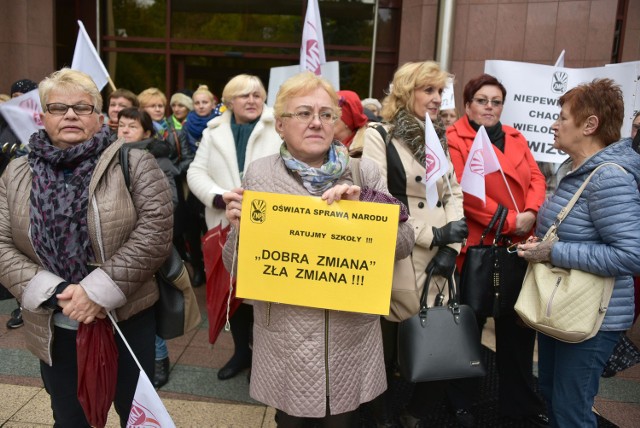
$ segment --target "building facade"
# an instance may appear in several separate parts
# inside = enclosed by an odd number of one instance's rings
[[[297,65],[306,0],[237,0],[226,2],[201,0],[0,0],[0,59],[0,93],[7,93],[13,81],[24,78],[38,81],[54,70],[71,64],[78,28],[76,21],[82,19],[116,85],[137,92],[154,85],[169,94],[183,88],[195,89],[199,84],[207,84],[218,96],[229,78],[240,73],[257,74],[267,86],[270,67]],[[494,59],[553,64],[562,50],[566,50],[565,63],[567,67],[591,67],[612,63],[640,60],[640,0],[319,0],[327,61],[340,61],[341,88],[355,90],[362,98],[370,96],[381,98],[397,66],[406,62],[435,59],[442,28],[438,12],[440,2],[450,1],[455,11],[450,30],[453,38],[450,72],[454,74],[457,103],[465,82],[483,71],[485,59]]]

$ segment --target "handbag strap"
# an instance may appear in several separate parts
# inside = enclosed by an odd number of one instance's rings
[[[434,268],[427,271],[427,275],[420,300],[420,309],[418,313],[422,327],[426,325],[428,312],[427,301],[428,291],[433,275]],[[449,300],[447,305],[449,308],[454,318],[454,322],[457,324],[460,320],[460,305],[458,301],[458,297],[454,288],[454,284],[453,273],[452,276],[446,279],[449,293]],[[443,301],[442,289],[436,283],[436,287],[438,287],[439,293],[442,297]],[[440,304],[435,306],[442,306],[442,302],[440,300]]]
[[[546,240],[553,236],[557,235],[557,230],[562,221],[564,220],[575,204],[596,172],[600,169],[608,165],[615,166],[626,173],[625,169],[619,165],[613,162],[604,162],[594,169],[581,185],[573,196],[569,201],[566,206],[561,209],[554,222],[544,236],[543,240]]]
[[[499,204],[496,210],[487,226],[483,232],[480,239],[480,245],[483,245],[483,242],[485,238],[491,231],[500,217],[501,214],[504,209],[504,207],[503,206]]]
[[[508,213],[508,209],[505,207],[501,205],[502,209],[496,230],[496,233],[494,237],[493,246],[497,246],[497,245],[500,240],[505,238],[502,234],[503,229],[506,219]]]

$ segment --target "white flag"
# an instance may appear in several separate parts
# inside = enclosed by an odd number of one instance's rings
[[[175,428],[175,424],[163,404],[161,400],[144,371],[141,369],[129,417],[127,423],[127,428]]]
[[[317,75],[321,75],[321,64],[326,63],[323,36],[318,4],[318,0],[308,0],[308,5],[303,27],[302,41],[300,59],[300,67],[302,71],[309,70]]]
[[[478,131],[470,150],[468,158],[466,162],[460,184],[463,192],[470,194],[479,198],[486,204],[485,189],[485,176],[496,171],[501,170],[501,168],[493,147],[483,125]]]
[[[104,65],[88,35],[82,22],[78,20],[79,30],[73,58],[71,68],[88,74],[94,81],[100,91],[109,82],[109,74]]]
[[[38,89],[35,89],[27,93],[0,104],[0,112],[15,134],[23,145],[27,144],[31,135],[44,127],[40,117],[42,110],[40,102]],[[5,142],[0,142],[1,146]]]
[[[437,185],[437,181],[449,171],[449,163],[433,125],[431,120],[428,114],[426,114],[425,125],[425,149],[426,171],[426,178],[425,182],[426,188],[426,200],[429,208],[434,208],[439,200]]]

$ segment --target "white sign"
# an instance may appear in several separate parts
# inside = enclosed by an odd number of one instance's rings
[[[294,66],[276,67],[270,69],[270,75],[268,87],[267,102],[267,106],[273,106],[275,102],[276,96],[281,84],[289,78],[302,71],[300,65],[292,65]],[[339,62],[334,61],[321,64],[321,76],[330,82],[336,91],[340,90],[339,67]]]
[[[449,78],[446,85],[443,90],[441,97],[442,101],[441,103],[440,110],[455,109],[455,96],[454,91],[453,78]]]
[[[596,78],[610,78],[620,85],[623,92],[625,108],[625,117],[621,131],[623,138],[630,135],[633,111],[638,109],[640,62],[631,62],[602,67],[575,69],[528,63],[491,60],[485,62],[485,72],[496,77],[507,88],[507,97],[501,119],[502,123],[518,129],[525,137],[536,160],[546,162],[562,162],[568,156],[553,147],[553,133],[551,126],[560,113],[559,97],[572,88],[580,84],[590,82]]]

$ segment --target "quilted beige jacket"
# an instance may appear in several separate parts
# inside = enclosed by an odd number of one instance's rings
[[[153,275],[168,255],[171,248],[173,224],[171,194],[167,180],[151,154],[137,150],[130,150],[131,193],[127,190],[117,154],[122,141],[110,145],[101,156],[96,166],[90,183],[88,217],[89,231],[94,252],[100,267],[94,270],[80,282],[92,300],[110,311],[115,311],[116,319],[123,320],[153,305],[158,298],[158,291]],[[29,199],[31,190],[31,172],[25,157],[12,161],[0,180],[0,280],[21,302],[25,324],[24,330],[28,349],[44,362],[51,365],[52,321],[52,311],[40,307],[54,292],[57,285],[64,280],[41,266],[30,239]]]
[[[380,316],[254,301],[254,331],[252,371],[250,393],[253,398],[294,416],[305,417],[325,417],[328,396],[331,415],[355,410],[361,404],[372,400],[387,388],[380,325]],[[279,155],[273,155],[258,160],[250,164],[244,175],[243,187],[250,190],[301,195],[310,195],[299,180],[288,171]],[[362,159],[360,166],[362,184],[387,193],[386,185],[373,161]],[[407,257],[414,243],[412,227],[405,223],[400,224],[396,249],[396,259]],[[232,228],[224,252],[225,265],[230,268],[233,260],[236,240],[236,230]],[[352,182],[350,169],[339,183]]]

